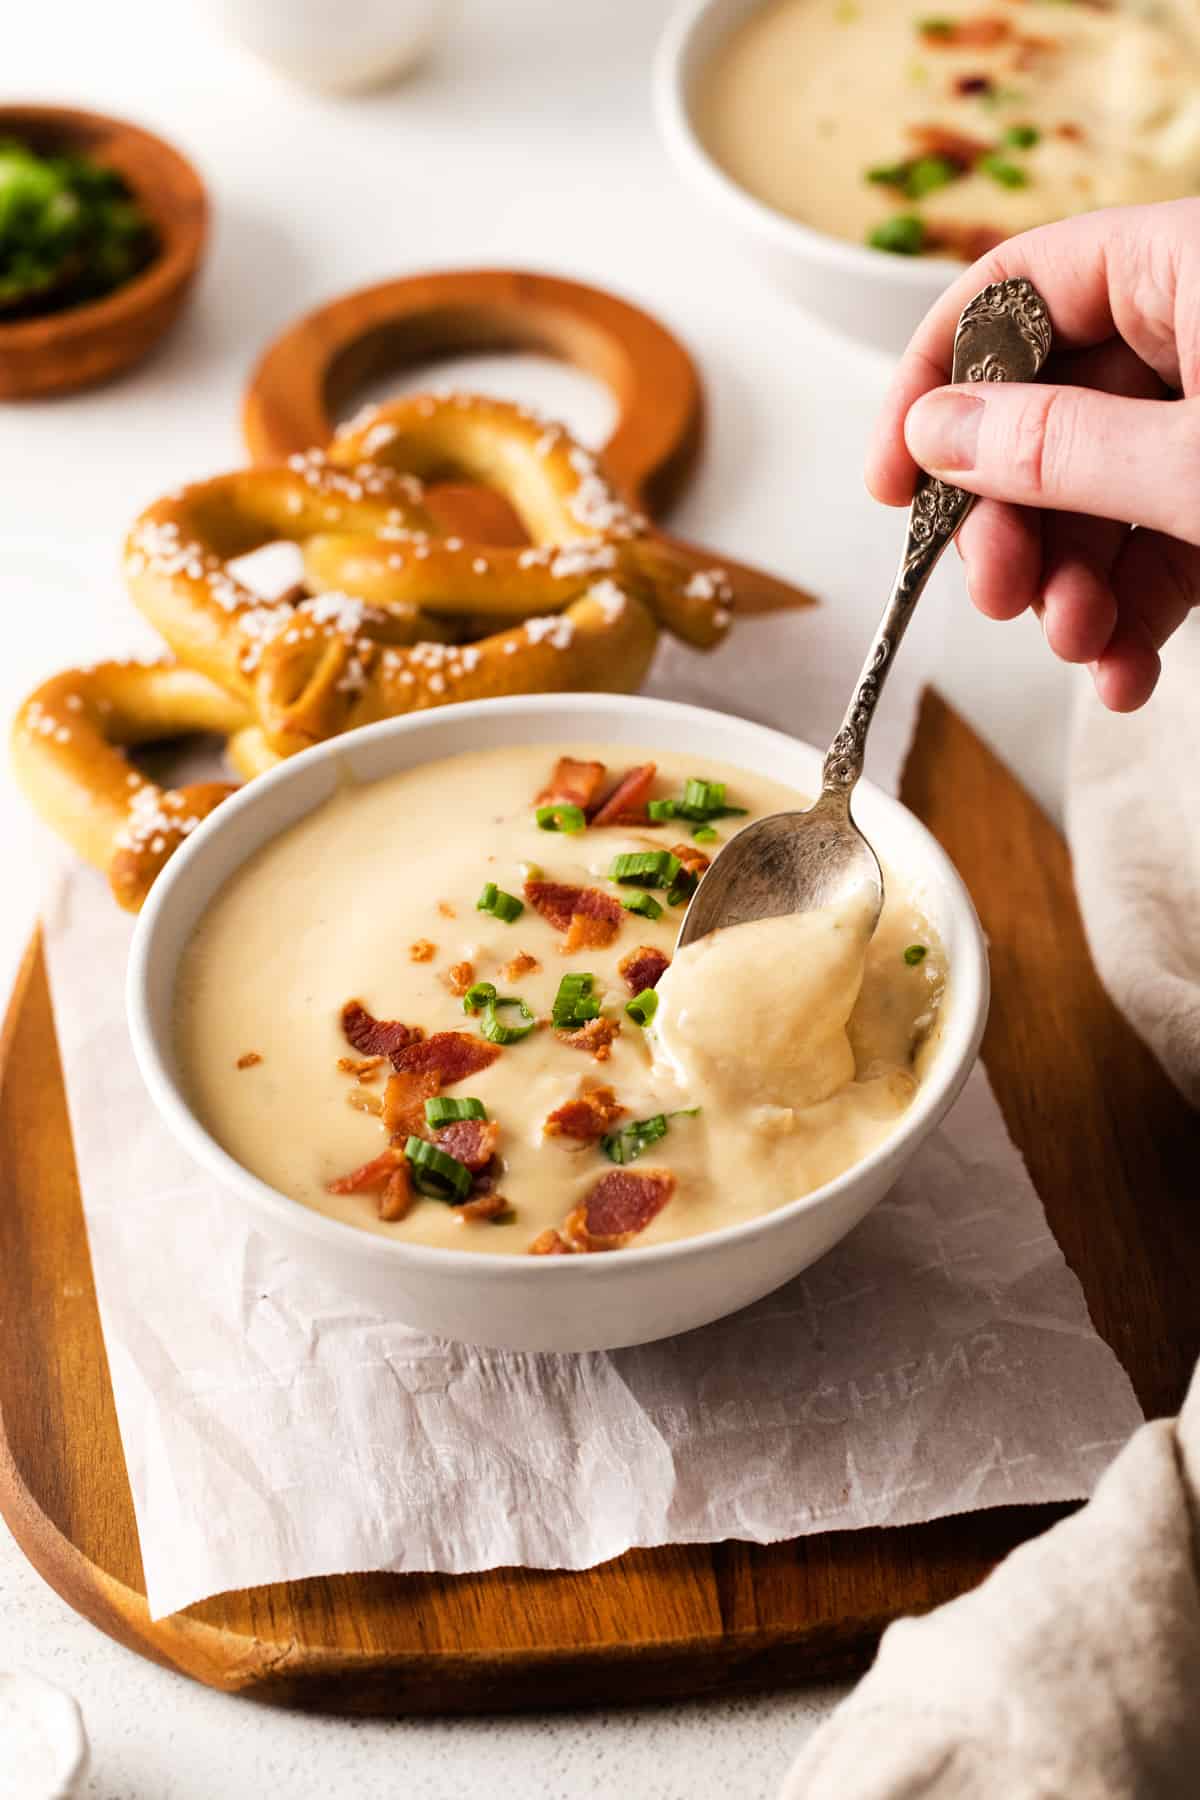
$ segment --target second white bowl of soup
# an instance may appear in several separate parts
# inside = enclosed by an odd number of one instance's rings
[[[286,763],[222,807],[166,868],[137,926],[129,983],[131,1033],[147,1083],[174,1132],[292,1253],[386,1315],[440,1335],[504,1347],[579,1350],[643,1341],[700,1325],[770,1291],[824,1252],[874,1205],[958,1092],[976,1053],[986,1010],[986,960],[971,903],[943,853],[899,803],[864,787],[857,810],[885,865],[888,899],[875,935],[860,908],[733,928],[672,956],[689,891],[724,841],[747,820],[801,804],[819,781],[820,755],[808,746],[738,720],[664,702],[597,696],[547,696],[444,709],[373,726]]]
[[[668,25],[657,59],[656,98],[660,129],[680,172],[725,216],[770,275],[834,327],[890,350],[900,350],[922,315],[957,271],[1007,237],[1043,223],[1093,208],[1183,197],[1200,186],[1200,14],[1184,0],[1114,0],[1032,5],[1026,0],[949,0],[945,7],[920,0],[685,0]]]

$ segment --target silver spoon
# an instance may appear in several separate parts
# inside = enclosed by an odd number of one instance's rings
[[[973,504],[976,496],[922,473],[910,508],[906,540],[891,595],[859,676],[854,695],[824,760],[821,793],[810,810],[770,815],[742,829],[721,850],[694,895],[678,935],[676,950],[720,927],[834,905],[856,890],[865,890],[874,902],[873,928],[883,903],[883,880],[878,858],[851,818],[850,797],[863,768],[866,739],[880,693],[913,610],[933,570]],[[1012,278],[987,286],[969,302],[959,319],[953,348],[953,382],[1036,379],[1049,353],[1052,331],[1045,304],[1028,279]]]

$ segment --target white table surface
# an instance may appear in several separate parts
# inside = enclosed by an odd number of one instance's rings
[[[0,686],[4,714],[42,673],[143,642],[115,575],[120,537],[136,511],[166,487],[239,462],[238,393],[255,352],[291,318],[327,297],[378,278],[442,266],[526,265],[609,285],[651,308],[682,335],[702,364],[710,398],[708,455],[675,519],[680,531],[812,585],[865,645],[895,563],[900,521],[868,500],[859,475],[863,442],[888,372],[883,360],[822,333],[761,283],[677,183],[653,136],[647,70],[666,0],[466,0],[444,54],[408,84],[368,97],[335,100],[292,89],[217,37],[199,13],[139,0],[76,4],[26,7],[5,42],[4,97],[72,102],[128,115],[177,140],[209,179],[216,213],[214,243],[197,303],[160,356],[115,386],[61,401],[0,407],[0,566],[7,637]],[[0,1530],[0,1667],[31,1666],[80,1698],[96,1754],[87,1794],[101,1800],[236,1800],[249,1795],[463,1795],[709,1797],[768,1793],[838,1690],[605,1714],[480,1721],[350,1722],[273,1713],[212,1694],[122,1651],[73,1614],[39,1580]],[[1049,657],[1033,622],[993,627],[972,613],[950,566],[922,606],[940,609],[935,679],[1056,815],[1060,809],[1065,723],[1072,677]],[[514,391],[568,417],[585,436],[602,439],[609,403],[589,381],[545,364],[472,362],[454,378]],[[0,893],[0,954],[10,964],[24,938],[30,885],[22,851]],[[0,791],[0,830],[23,845],[24,820],[7,789]]]

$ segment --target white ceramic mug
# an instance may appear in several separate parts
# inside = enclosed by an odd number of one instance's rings
[[[308,87],[347,92],[379,86],[405,74],[427,56],[451,12],[454,0],[193,0],[230,38],[288,77]]]

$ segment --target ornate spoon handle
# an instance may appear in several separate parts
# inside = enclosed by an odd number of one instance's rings
[[[913,610],[937,562],[966,517],[977,496],[923,473],[919,478],[909,513],[906,539],[890,598],[865,660],[850,705],[825,757],[821,792],[848,806],[849,796],[863,769],[867,735],[879,696]],[[967,304],[959,320],[954,343],[952,379],[956,383],[974,381],[1033,380],[1042,368],[1051,344],[1051,326],[1043,300],[1027,279],[1013,278],[987,286]]]

